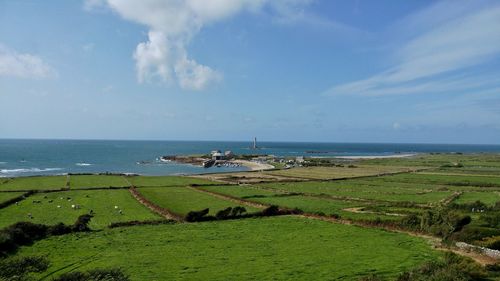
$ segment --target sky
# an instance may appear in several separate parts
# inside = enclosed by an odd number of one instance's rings
[[[500,144],[500,1],[344,0],[98,0],[73,1],[0,0],[0,138],[196,140],[250,140],[254,137],[264,141],[288,141]]]

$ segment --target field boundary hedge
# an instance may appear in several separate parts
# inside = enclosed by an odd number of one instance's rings
[[[151,201],[144,197],[135,187],[130,187],[129,191],[134,198],[140,203],[145,206],[152,211],[167,219],[168,220],[173,220],[182,222],[184,220],[183,216],[176,214],[165,208],[163,208],[155,204]]]

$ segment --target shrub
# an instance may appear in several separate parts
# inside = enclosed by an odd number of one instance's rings
[[[116,268],[110,269],[96,269],[90,270],[86,272],[80,272],[78,271],[66,273],[56,278],[52,279],[52,281],[128,281],[130,280],[128,276],[124,274],[121,270]]]
[[[27,256],[29,257],[24,257],[12,259],[0,260],[0,280],[19,281],[23,280],[27,280],[26,275],[32,272],[43,272],[48,268],[49,264],[48,260],[44,257],[36,256]]]
[[[88,225],[93,216],[94,215],[86,214],[85,214],[78,217],[72,228],[72,230],[76,232],[80,232],[89,231],[90,229]]]
[[[209,212],[209,208],[206,208],[206,209],[199,211],[191,211],[185,216],[185,220],[188,222],[194,222],[206,220],[205,217]]]
[[[262,210],[261,215],[264,216],[273,216],[278,215],[280,214],[279,207],[275,205],[272,205],[266,208],[267,209]]]
[[[228,208],[221,210],[216,213],[216,218],[219,220],[226,219],[230,215],[232,211],[232,207],[228,207]]]
[[[51,226],[48,229],[48,234],[51,235],[57,236],[60,235],[68,234],[72,232],[72,228],[62,223],[58,223],[58,224]]]
[[[397,281],[456,281],[483,280],[487,275],[486,271],[479,265],[470,259],[461,257],[453,253],[447,252],[444,257],[444,261],[428,262],[415,269],[403,273],[398,277]]]

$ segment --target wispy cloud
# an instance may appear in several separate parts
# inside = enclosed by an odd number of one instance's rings
[[[41,58],[35,55],[26,53],[19,53],[0,44],[0,76],[4,76],[24,78],[30,78],[41,79],[57,77],[57,72]]]
[[[464,2],[460,5],[454,2],[439,2],[431,7],[408,18],[397,24],[404,25],[399,29],[411,29],[417,31],[418,35],[413,39],[407,41],[395,51],[390,59],[394,62],[392,67],[369,78],[335,86],[326,91],[326,95],[337,95],[346,94],[370,96],[397,94],[411,94],[433,92],[441,92],[494,85],[498,85],[500,81],[490,77],[497,73],[475,72],[471,68],[487,64],[490,60],[499,58],[500,52],[500,5],[482,5],[470,7],[472,2]],[[434,22],[436,26],[429,26],[427,22]],[[441,14],[440,20],[436,20],[436,14]]]

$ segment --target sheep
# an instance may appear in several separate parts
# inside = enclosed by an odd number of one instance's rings
[[[61,206],[59,205],[57,205],[57,208],[61,208]]]
[[[19,205],[19,202],[15,202],[15,205]]]
[[[117,209],[118,209],[118,206],[115,205],[114,208]]]
[[[123,215],[123,213],[121,209],[118,211],[120,215]]]

